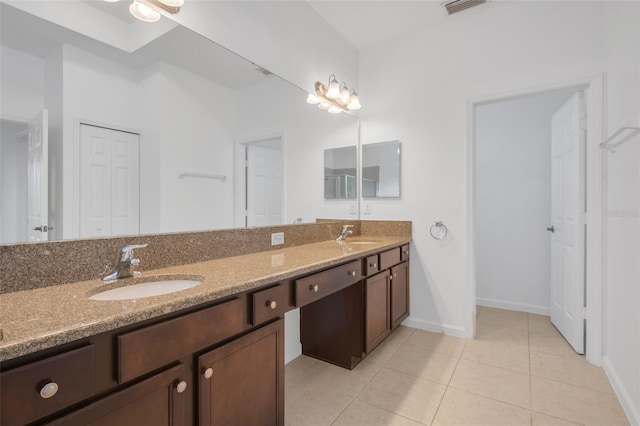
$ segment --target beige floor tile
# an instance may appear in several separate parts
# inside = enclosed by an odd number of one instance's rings
[[[390,357],[396,352],[401,345],[405,343],[416,330],[405,326],[400,326],[377,347],[376,347],[372,353],[367,356],[367,359],[375,363],[382,365],[387,362]]]
[[[483,322],[490,323],[494,323],[500,325],[507,325],[515,329],[528,329],[528,314],[525,312],[521,312],[511,311],[487,307],[483,307],[478,319]]]
[[[420,426],[422,423],[415,422],[409,419],[390,412],[386,410],[379,408],[358,400],[354,400],[335,421],[331,426]]]
[[[285,392],[285,425],[298,426],[302,425],[309,426],[326,426],[331,424],[351,402],[352,398],[333,392],[331,388],[307,393],[297,398],[290,398]]]
[[[620,425],[629,425],[628,421],[618,400],[613,394],[600,392],[538,377],[531,376],[532,400],[532,409],[537,412],[580,424],[591,425],[605,425],[609,426]]]
[[[582,359],[582,356],[576,353],[576,352],[556,329],[552,325],[551,328],[530,328],[529,334],[530,350],[533,351],[546,353],[578,359]]]
[[[446,387],[437,383],[418,378],[393,370],[383,368],[367,385],[358,396],[357,399],[424,424],[430,424],[440,403]]]
[[[314,358],[302,355],[287,363],[285,367],[285,387],[293,391],[297,391],[302,386],[306,384],[309,379],[319,375],[328,368],[329,364]]]
[[[326,369],[319,374],[308,378],[305,384],[300,387],[304,393],[314,392],[318,390],[330,389],[335,393],[346,396],[355,397],[376,374],[383,366],[366,359],[352,370],[348,370],[344,368],[329,364]]]
[[[575,385],[602,392],[614,393],[614,392],[603,369],[588,363],[584,357],[577,359],[573,357],[567,357],[531,351],[531,375],[542,377]]]
[[[466,426],[471,425],[509,425],[513,426],[522,425],[530,425],[530,411],[519,407],[452,388],[448,388],[434,420],[433,425],[462,425]]]
[[[532,415],[532,426],[574,426],[579,424],[570,422],[554,417],[546,415],[541,413],[533,412]]]
[[[415,346],[437,352],[441,352],[459,357],[461,354],[467,340],[445,335],[441,333],[437,333],[421,330],[417,330],[408,338],[406,343]]]
[[[490,342],[477,340],[471,340],[466,343],[462,358],[478,362],[508,369],[529,374],[529,352],[527,348],[523,346],[510,345]]]
[[[527,327],[518,326],[508,322],[494,322],[491,320],[483,320],[481,316],[477,322],[477,340],[487,342],[520,346],[529,348],[529,331]]]
[[[459,358],[453,356],[448,354],[432,351],[407,344],[403,344],[393,355],[385,365],[385,367],[411,375],[443,384],[448,385]]]
[[[529,375],[483,364],[472,361],[461,359],[450,382],[450,386],[462,390],[525,408],[530,408],[530,398]]]

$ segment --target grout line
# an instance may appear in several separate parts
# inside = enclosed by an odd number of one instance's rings
[[[330,425],[333,425],[338,419],[347,409],[347,408],[351,406],[355,400],[355,398],[354,396],[351,400],[330,423]]]
[[[447,387],[455,390],[471,394],[475,396],[476,396],[487,399],[504,404],[524,410],[528,411],[532,411],[531,408],[522,407],[522,406],[515,404],[511,402],[504,401],[496,398],[481,394],[465,389],[459,388],[455,386],[451,386]]]

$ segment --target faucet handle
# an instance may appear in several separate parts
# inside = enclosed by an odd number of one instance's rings
[[[354,226],[355,225],[347,224],[346,225],[342,225],[343,232],[344,231],[345,231],[349,228],[353,228]]]
[[[133,256],[133,250],[136,249],[140,248],[144,248],[148,246],[148,244],[138,244],[136,245],[128,245],[122,248],[121,251],[121,261],[131,261]]]

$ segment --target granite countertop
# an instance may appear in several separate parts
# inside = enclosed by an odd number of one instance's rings
[[[152,318],[192,307],[242,292],[325,268],[389,248],[410,242],[410,238],[371,236],[362,235],[340,244],[333,240],[299,246],[153,270],[143,270],[142,278],[133,278],[107,283],[97,280],[84,281],[10,293],[0,294],[0,328],[2,335],[0,342],[0,362]],[[104,290],[139,282],[151,276],[170,275],[174,278],[202,277],[202,285],[170,294],[133,300],[111,301],[94,301],[87,297]],[[349,241],[375,241],[375,244],[349,244]]]

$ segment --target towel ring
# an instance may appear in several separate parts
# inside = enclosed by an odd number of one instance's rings
[[[444,225],[442,221],[436,221],[430,228],[430,233],[433,238],[437,240],[442,240],[447,236],[448,232],[448,228]]]

